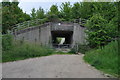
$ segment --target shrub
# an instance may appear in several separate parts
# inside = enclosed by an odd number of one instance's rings
[[[73,48],[67,53],[76,53],[76,52],[75,48]]]
[[[13,46],[13,39],[12,35],[6,34],[8,35],[3,35],[2,38],[2,49],[5,50],[10,50]]]
[[[50,55],[53,53],[53,49],[47,48],[49,47],[44,47],[36,44],[32,44],[26,43],[21,44],[17,42],[16,41],[16,45],[15,43],[13,48],[9,50],[3,51],[3,55],[2,56],[3,62],[13,61],[18,60],[30,58],[35,57],[45,56]]]
[[[79,44],[75,46],[68,52],[71,53],[76,53],[81,52],[79,53],[85,54],[85,52],[89,51],[91,48],[86,44]]]
[[[94,15],[89,19],[91,20],[88,20],[86,24],[87,28],[87,31],[86,32],[88,36],[87,40],[88,40],[90,46],[94,48],[95,47],[103,46],[107,44],[109,39],[110,41],[111,39],[111,38],[109,34],[107,33],[111,33],[107,30],[109,30],[108,27],[107,23],[108,25],[108,21],[105,19],[99,14],[96,14]]]
[[[78,52],[83,53],[81,54],[86,54],[84,53],[90,50],[90,47],[87,45],[83,44],[79,44],[78,47]]]
[[[49,15],[47,17],[50,22],[54,22],[59,21],[59,19],[57,15],[53,14]]]
[[[118,76],[118,69],[120,69],[120,67],[118,65],[118,45],[117,41],[113,42],[112,42],[105,46],[101,49],[101,48],[94,50],[88,51],[85,55],[84,57],[85,61],[86,61],[92,65],[93,66],[100,70],[101,70],[107,73],[111,74],[115,76]]]

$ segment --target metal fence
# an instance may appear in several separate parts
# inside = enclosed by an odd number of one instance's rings
[[[71,44],[53,44],[53,47],[56,48],[71,48]]]

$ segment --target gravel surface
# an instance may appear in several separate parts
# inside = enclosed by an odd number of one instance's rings
[[[33,58],[24,60],[16,61],[12,62],[2,63],[2,77],[5,78],[105,78],[105,76],[99,71],[92,67],[88,64],[84,62],[82,58],[83,58],[83,55],[52,55],[50,56],[41,57],[37,58]]]

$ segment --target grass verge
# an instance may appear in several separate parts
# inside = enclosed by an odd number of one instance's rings
[[[8,50],[2,51],[2,62],[6,62],[19,60],[35,57],[37,57],[51,55],[54,51],[54,50],[47,47],[42,47],[39,45],[25,43],[23,44],[15,44],[12,48]]]
[[[85,61],[89,63],[96,68],[104,72],[112,75],[117,77],[120,76],[118,73],[119,66],[118,65],[118,45],[117,41],[113,42],[112,42],[107,45],[101,49],[101,48],[94,50],[89,51],[85,54],[84,59]]]
[[[19,60],[23,60],[24,59],[36,57],[47,56],[54,54],[73,54],[71,53],[57,52],[55,52],[55,50],[51,48],[43,46],[37,45],[39,44],[34,44],[23,41],[14,41],[11,35],[5,35],[3,36],[2,47],[2,61],[0,60],[2,62],[7,62]]]

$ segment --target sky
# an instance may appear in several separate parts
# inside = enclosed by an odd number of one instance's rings
[[[34,8],[37,10],[40,6],[41,7],[46,11],[48,11],[53,4],[57,4],[55,5],[60,6],[62,2],[20,2],[18,6],[24,11],[22,12],[27,12],[25,13],[30,14],[31,13],[31,9]],[[71,2],[72,5],[74,2]],[[59,7],[59,9],[60,9],[60,8]]]
[[[30,14],[32,9],[32,8],[35,8],[37,10],[39,7],[42,7],[45,11],[48,11],[50,9],[51,5],[53,5],[53,4],[57,4],[58,8],[60,10],[59,6],[61,5],[62,2],[68,2],[69,1],[71,3],[72,6],[75,2],[82,2],[82,0],[17,0],[20,2],[18,6],[23,10],[23,12],[26,12],[27,14]],[[91,0],[86,0],[86,1],[91,1]],[[105,1],[109,1],[109,0],[105,0]],[[0,0],[0,3],[2,0]],[[9,0],[9,1],[12,1],[12,0]],[[104,0],[103,1],[104,1]]]
[[[59,10],[60,10],[59,6],[60,6],[62,2],[66,2],[67,1],[68,3],[68,0],[63,0],[65,1],[60,0],[54,1],[56,0],[48,0],[50,1],[46,0],[45,1],[39,0],[40,1],[36,0],[36,1],[31,0],[33,1],[28,0],[30,1],[24,0],[25,1],[22,0],[20,1],[18,2],[20,2],[18,6],[24,11],[22,12],[27,12],[25,13],[30,14],[33,7],[34,8],[37,10],[40,6],[41,7],[46,11],[48,11],[53,4],[56,4],[57,5]],[[80,2],[80,0],[75,0],[71,1],[69,0],[72,6],[75,2]],[[73,3],[73,1],[74,1],[74,2]]]

